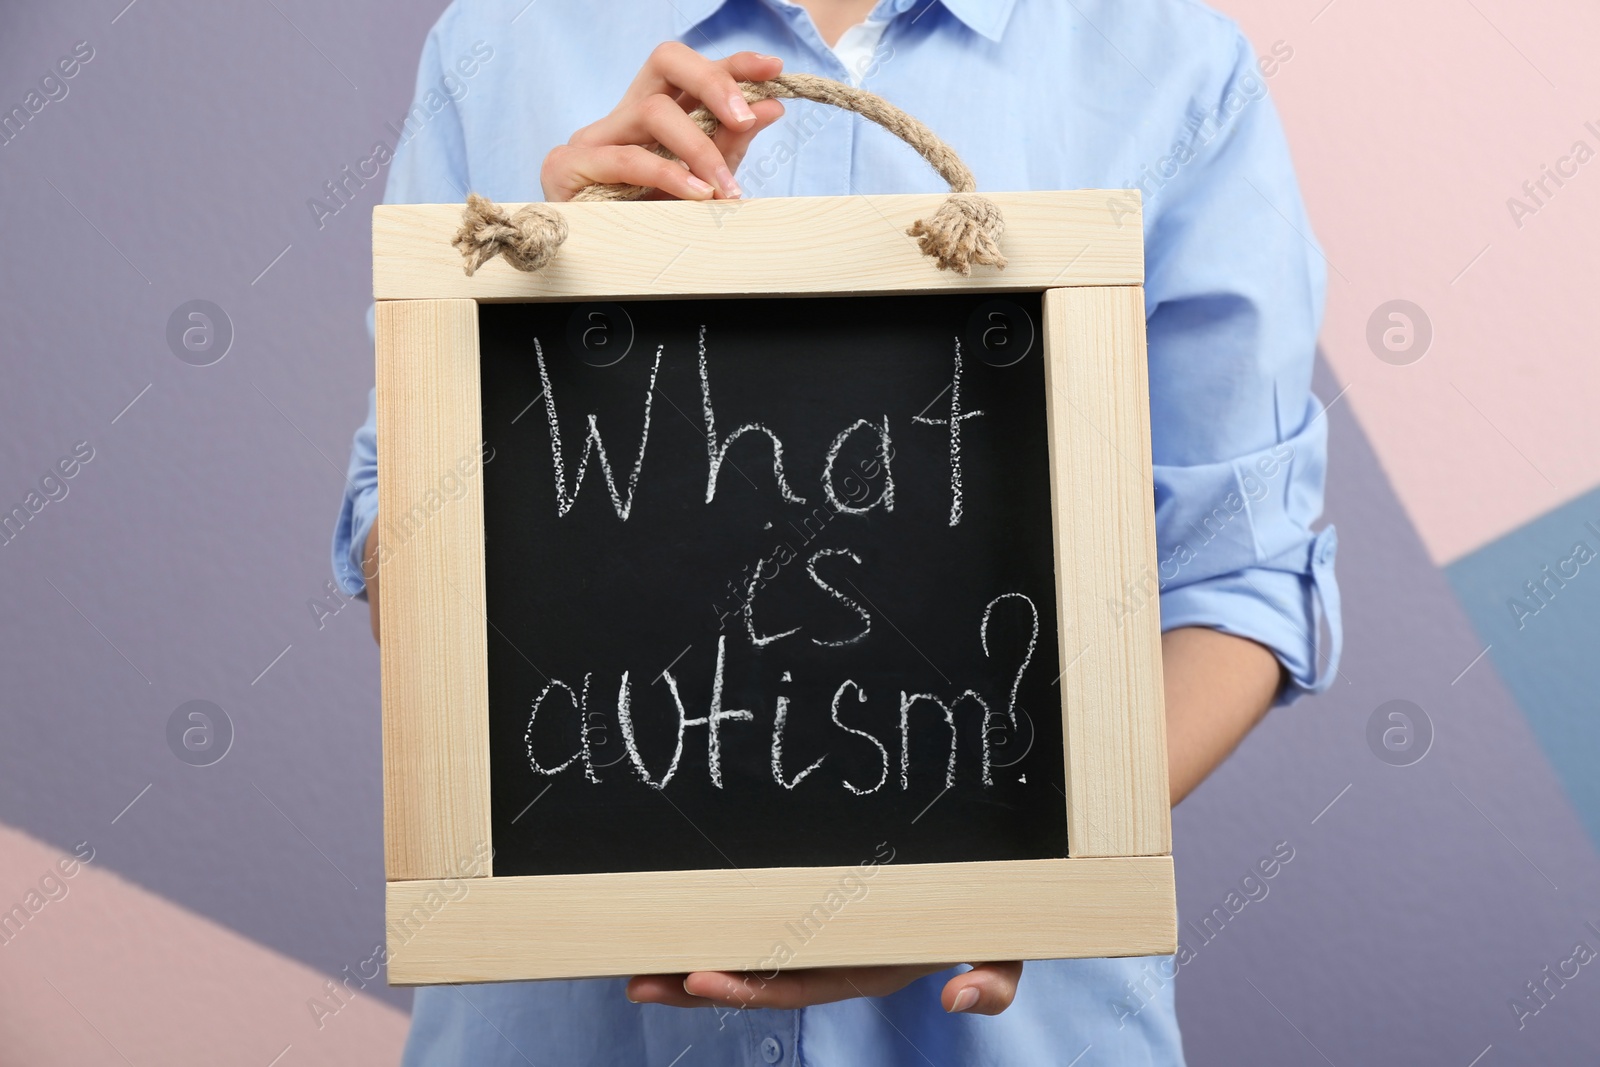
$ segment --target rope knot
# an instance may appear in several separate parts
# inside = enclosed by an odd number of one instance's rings
[[[497,204],[473,192],[468,198],[461,225],[452,243],[461,253],[466,262],[465,272],[469,276],[495,256],[500,254],[516,269],[529,272],[540,270],[551,261],[568,234],[568,227],[560,213],[542,203],[528,203],[510,217]]]
[[[1007,262],[999,247],[999,240],[1005,230],[1003,216],[997,205],[983,196],[973,193],[952,193],[929,220],[917,219],[906,232],[918,241],[922,251],[935,259],[941,270],[953,270],[964,276],[970,275],[972,264],[991,265],[1003,270]]]

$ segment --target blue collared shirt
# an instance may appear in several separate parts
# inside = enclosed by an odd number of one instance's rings
[[[1311,529],[1322,510],[1327,421],[1310,387],[1326,270],[1305,213],[1268,82],[1295,54],[1283,41],[1257,52],[1231,21],[1190,0],[881,0],[871,18],[889,23],[873,55],[848,71],[800,7],[782,0],[613,0],[601,8],[574,0],[455,2],[427,37],[413,107],[390,141],[386,202],[462,202],[469,189],[505,203],[540,199],[540,164],[550,149],[611,109],[656,43],[674,38],[713,58],[748,49],[782,57],[786,69],[856,81],[922,119],[967,161],[983,190],[1140,188],[1143,202],[1158,573],[1128,593],[1130,609],[1158,586],[1162,627],[1205,626],[1252,639],[1274,651],[1290,679],[1283,701],[1327,687],[1338,665],[1340,631],[1333,528]],[[890,997],[787,1012],[714,1013],[628,1005],[614,982],[419,990],[409,1062],[522,1062],[513,1044],[535,1062],[670,1063],[692,1045],[683,1063],[962,1063],[1066,1063],[1088,1046],[1084,1063],[1181,1063],[1170,984],[1173,961],[1082,961],[1028,965],[1017,1004],[998,1019],[945,1017],[928,981]],[[787,101],[785,119],[756,138],[737,175],[746,197],[941,191],[941,181],[911,149],[868,121],[809,102]],[[333,550],[334,570],[347,593],[363,590],[359,554],[377,513],[375,427],[370,397],[367,422],[356,434]],[[1127,205],[1112,197],[1105,210],[1120,219]]]

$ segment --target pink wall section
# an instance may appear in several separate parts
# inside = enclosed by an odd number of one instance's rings
[[[1593,52],[1600,35],[1600,6],[1495,0],[1295,0],[1224,0],[1216,5],[1240,21],[1259,52],[1284,39],[1295,55],[1272,80],[1318,237],[1331,264],[1324,348],[1358,417],[1436,563],[1448,563],[1600,483],[1600,436],[1593,416],[1600,398],[1600,361],[1595,352],[1595,286],[1600,280],[1600,155],[1583,166],[1518,228],[1505,202],[1583,141],[1600,154],[1600,69]],[[1433,323],[1432,349],[1414,365],[1394,366],[1376,359],[1366,340],[1367,319],[1378,306],[1397,297],[1420,304]]]
[[[324,975],[127,882],[92,861],[61,878],[57,862],[70,856],[0,823],[0,909],[38,908],[24,923],[13,920],[0,937],[0,1064],[98,1067],[117,1062],[202,1067],[229,1064],[339,1065],[398,1062],[408,1022],[407,1015],[371,996],[355,993],[334,1013],[319,1016],[308,1003],[320,997],[332,1012]]]

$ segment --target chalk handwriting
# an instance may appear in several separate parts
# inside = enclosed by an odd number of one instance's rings
[[[805,503],[805,499],[794,492],[786,480],[783,469],[783,444],[775,432],[759,423],[749,423],[739,426],[720,442],[716,434],[705,342],[706,328],[701,325],[699,333],[699,369],[709,466],[705,502],[709,504],[714,500],[720,470],[730,446],[740,437],[748,432],[764,434],[770,439],[773,449],[773,470],[775,481],[784,500],[793,503]]]
[[[881,426],[866,419],[859,419],[835,437],[826,455],[822,478],[825,493],[829,503],[835,511],[863,516],[875,507],[892,512],[894,507],[894,481],[890,467],[893,451],[891,446],[888,416],[884,415]],[[884,471],[883,487],[877,500],[859,507],[848,505],[841,501],[835,491],[833,469],[841,450],[848,439],[856,432],[863,429],[869,429],[879,435],[879,459]]]
[[[755,618],[756,593],[778,578],[784,566],[803,558],[809,581],[859,620],[859,626],[833,626],[807,637],[812,645],[833,649],[864,644],[874,632],[874,613],[835,584],[844,574],[841,564],[827,563],[832,581],[822,573],[823,562],[841,556],[860,569],[864,558],[849,547],[805,547],[836,517],[895,511],[890,415],[873,418],[859,418],[834,436],[824,458],[820,481],[825,500],[801,520],[805,528],[787,524],[802,539],[799,553],[783,540],[775,551],[744,568],[745,578],[727,583],[737,607],[719,610],[719,619],[742,616],[750,647],[759,651],[807,629],[803,624],[765,633]],[[1041,630],[1039,610],[1031,598],[1017,591],[996,595],[983,609],[978,634],[985,658],[995,659],[989,632],[996,612],[1013,599],[1027,606],[1032,629],[1003,701],[988,699],[975,688],[903,689],[898,690],[898,778],[902,792],[912,787],[912,734],[927,729],[948,740],[943,777],[944,789],[955,785],[959,746],[958,711],[981,719],[981,783],[992,786],[990,740],[994,723],[1008,720],[1015,730],[1021,685],[1035,655]],[[753,709],[724,707],[728,638],[719,635],[708,704],[703,713],[691,713],[672,665],[658,675],[676,720],[671,758],[658,777],[651,772],[634,726],[638,702],[661,704],[660,697],[637,701],[629,670],[620,673],[614,710],[633,776],[654,790],[664,791],[680,771],[690,729],[705,726],[709,777],[714,787],[723,788],[723,727],[730,722],[754,722]],[[775,695],[771,719],[770,770],[774,782],[788,792],[833,777],[849,793],[865,797],[890,784],[893,704],[885,704],[877,721],[885,737],[872,732],[867,693],[854,678],[845,678],[833,689],[828,718],[849,747],[869,743],[877,752],[880,774],[875,783],[853,780],[859,772],[817,774],[830,759],[828,750],[794,773],[785,766],[784,743],[795,709],[787,691]],[[529,768],[537,775],[555,777],[581,762],[588,782],[602,782],[591,755],[591,720],[603,736],[607,712],[589,706],[594,672],[584,673],[580,691],[562,680],[550,680],[532,701],[523,739]],[[597,460],[617,519],[626,522],[632,514],[649,439],[653,400],[666,346],[657,346],[645,395],[638,449],[624,487],[619,483],[593,412],[584,418],[582,450],[569,483],[556,398],[538,338],[533,345],[550,433],[558,516],[566,516],[575,505],[591,460]],[[805,504],[785,476],[783,443],[776,432],[760,422],[744,423],[719,437],[712,397],[705,325],[698,338],[698,366],[708,464],[704,503],[714,502],[721,470],[734,443],[746,435],[765,436],[770,444],[773,478],[783,502]],[[962,350],[956,338],[946,411],[937,418],[918,413],[912,422],[946,429],[949,440],[950,528],[959,525],[964,517],[962,424],[985,413],[964,408]],[[557,765],[546,764],[534,737],[551,738],[550,717],[563,715],[558,691],[579,717],[578,749]],[[870,434],[876,442],[856,465],[861,476],[839,467],[845,448],[857,434]],[[793,685],[791,671],[783,670],[779,686]]]
[[[863,627],[860,632],[851,637],[841,640],[824,640],[813,637],[812,642],[818,645],[836,647],[856,644],[865,638],[871,630],[871,615],[851,598],[826,583],[817,573],[816,564],[818,560],[825,557],[838,555],[847,557],[859,566],[862,562],[861,558],[852,551],[845,549],[823,549],[813,554],[807,564],[807,573],[815,584],[845,606],[856,613],[862,620]]]
[[[824,762],[826,755],[817,759],[792,779],[786,778],[783,769],[782,744],[790,701],[787,696],[780,695],[777,699],[771,746],[771,767],[774,779],[778,784],[791,791]],[[785,681],[790,675],[785,671]]]
[[[952,381],[948,391],[951,398],[948,417],[940,419],[930,418],[920,414],[913,417],[913,422],[929,425],[948,427],[950,450],[950,477],[952,497],[949,524],[952,528],[959,524],[963,515],[963,499],[961,441],[961,423],[965,420],[983,415],[984,411],[978,410],[965,413],[961,412],[961,393],[962,363],[960,341],[959,336],[955,340],[954,367]]]
[[[933,692],[898,691],[899,785],[903,791],[911,788],[913,715],[922,705],[932,705],[933,719],[949,737],[943,778],[945,789],[954,786],[958,756],[957,710],[970,703],[981,720],[980,765],[983,786],[993,785],[990,744],[993,722],[1007,716],[1015,726],[1017,694],[1037,646],[1040,620],[1032,599],[1021,593],[1005,593],[988,602],[978,632],[986,655],[990,655],[988,631],[993,612],[1002,602],[1013,598],[1028,605],[1033,625],[1026,650],[1012,680],[1007,704],[1003,712],[970,687],[948,700]],[[723,789],[722,724],[754,721],[752,710],[724,708],[724,682],[727,664],[727,636],[719,636],[709,706],[704,715],[690,715],[673,670],[664,670],[657,680],[664,682],[676,714],[676,736],[671,760],[659,779],[652,777],[637,741],[630,672],[621,672],[616,705],[617,719],[628,758],[639,781],[657,790],[665,790],[680,769],[689,728],[707,726],[709,774],[713,785]],[[589,696],[592,674],[585,674],[581,695],[564,681],[551,680],[534,700],[525,735],[528,763],[534,773],[554,777],[581,760],[589,781],[601,782],[592,760]],[[558,766],[545,766],[534,753],[534,723],[556,689],[564,692],[580,718],[579,749]],[[842,717],[847,693],[854,691],[857,705],[867,703],[867,694],[855,680],[847,678],[835,689],[830,705],[830,721],[843,733],[869,742],[879,753],[880,775],[876,783],[864,787],[844,777],[839,783],[852,794],[863,796],[878,792],[889,780],[891,756],[884,740],[861,726],[847,724]],[[790,697],[779,693],[775,701],[770,748],[770,767],[774,782],[791,792],[826,763],[826,753],[792,776],[784,768],[784,741],[792,707]],[[847,555],[856,558],[849,550],[825,550],[812,556]],[[793,674],[785,669],[779,684],[791,684]]]
[[[658,345],[645,398],[643,423],[637,456],[629,477],[626,500],[619,493],[606,450],[598,428],[596,414],[590,413],[587,418],[588,430],[571,490],[567,490],[559,423],[554,394],[539,341],[535,337],[534,345],[551,436],[558,516],[565,516],[574,505],[591,457],[596,454],[618,519],[627,521],[637,487],[648,440],[652,402],[664,347]]]
[[[836,689],[831,705],[831,720],[844,731],[870,741],[879,751],[881,763],[881,772],[879,781],[870,788],[864,789],[857,786],[848,780],[842,782],[846,789],[857,795],[870,795],[882,787],[888,781],[889,765],[889,752],[879,739],[868,731],[845,725],[840,718],[840,703],[846,689],[855,688],[858,703],[863,703],[868,699],[866,694],[854,681],[846,680]]]
[[[1023,675],[1030,663],[1035,651],[1040,630],[1038,610],[1031,599],[1024,594],[1013,592],[1000,595],[989,602],[984,611],[980,625],[980,641],[986,656],[990,655],[987,632],[992,612],[1001,601],[1016,598],[1027,604],[1031,614],[1032,628],[1025,656],[1014,677],[1010,691],[1007,713],[1012,728],[1016,729],[1017,723],[1015,711],[1018,691]],[[986,735],[990,724],[985,721]]]

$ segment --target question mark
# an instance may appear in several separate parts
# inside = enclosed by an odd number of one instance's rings
[[[1021,681],[1036,649],[1040,628],[1038,612],[1032,600],[1024,594],[1012,592],[1000,595],[989,602],[985,609],[980,626],[980,641],[986,656],[991,655],[987,640],[987,630],[994,608],[1003,600],[1015,598],[1025,602],[1030,610],[1032,629],[1025,655],[1014,676],[1010,691],[1007,713],[1013,732],[1017,729],[1016,705]],[[989,734],[990,726],[985,721],[985,737]]]

